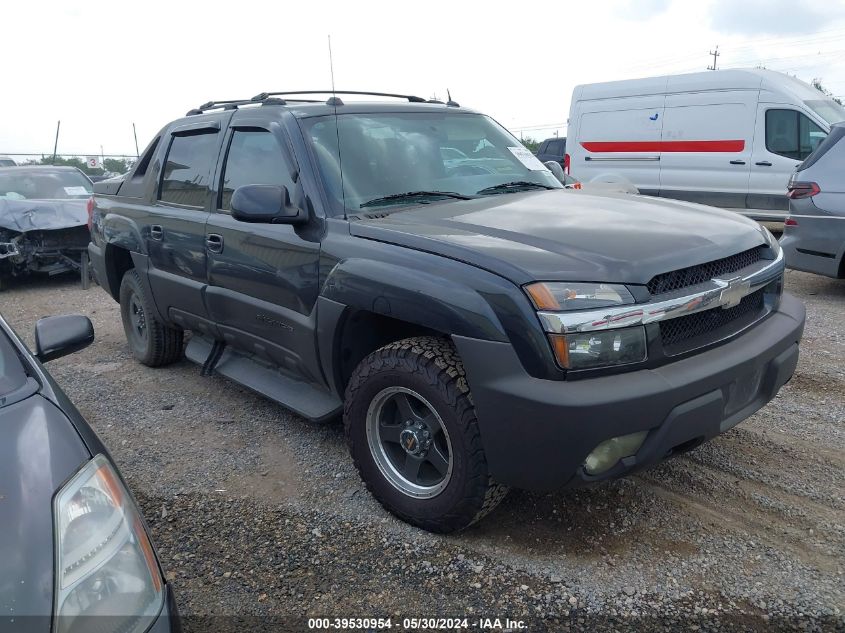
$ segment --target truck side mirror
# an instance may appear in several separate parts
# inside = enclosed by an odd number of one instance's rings
[[[563,169],[559,163],[555,161],[547,161],[543,163],[551,172],[562,184],[566,184],[565,179],[565,175]]]
[[[63,315],[43,318],[37,321],[35,328],[35,337],[36,357],[43,363],[78,351],[88,346],[94,339],[94,331],[92,323],[87,317],[79,315]]]
[[[238,187],[234,192],[231,199],[231,211],[232,217],[239,221],[257,223],[294,224],[300,224],[307,221],[307,214],[302,210],[292,205],[287,188],[283,186],[251,184]]]

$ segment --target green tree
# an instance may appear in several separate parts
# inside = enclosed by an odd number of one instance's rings
[[[102,175],[107,171],[119,173],[123,173],[129,169],[125,160],[108,158],[103,161],[103,167],[92,169],[88,167],[86,162],[82,158],[76,157],[64,157],[58,156],[54,159],[52,155],[44,155],[38,163],[45,165],[68,166],[75,167],[79,169],[88,176]]]
[[[102,173],[102,170],[92,170],[88,169],[86,163],[81,159],[77,157],[64,157],[58,156],[54,158],[52,155],[44,155],[39,163],[46,165],[67,166],[75,167],[87,174],[97,174]]]
[[[533,153],[536,153],[539,147],[540,143],[541,142],[529,136],[526,136],[521,139],[522,144]]]
[[[811,83],[818,90],[824,95],[829,98],[841,105],[843,105],[842,100],[835,96],[834,96],[832,92],[823,86],[821,78],[814,78]]]
[[[129,168],[129,163],[126,159],[104,158],[103,165],[106,171],[112,172],[120,174],[125,173]]]

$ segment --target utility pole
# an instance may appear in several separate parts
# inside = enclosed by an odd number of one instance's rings
[[[139,158],[139,153],[137,137],[136,128],[135,129],[135,124],[133,121],[132,125],[133,129],[133,133],[136,147],[136,158]]]
[[[55,140],[54,147],[54,152],[52,160],[52,164],[55,165],[55,163],[57,155],[57,145],[59,136],[60,124],[60,119],[57,123],[57,127]]]
[[[713,65],[706,68],[709,70],[717,70],[717,59],[720,54],[718,49],[718,45],[717,44],[715,51],[710,51],[709,55],[713,57]]]

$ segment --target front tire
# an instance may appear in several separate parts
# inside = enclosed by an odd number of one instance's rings
[[[150,301],[145,292],[138,273],[135,269],[129,269],[122,279],[119,293],[122,321],[126,337],[133,355],[141,363],[150,367],[156,367],[173,363],[181,358],[183,349],[183,329],[167,326],[155,318]]]
[[[476,416],[461,360],[450,341],[434,337],[415,337],[391,343],[366,357],[354,371],[346,390],[344,420],[347,441],[355,464],[368,489],[387,510],[409,523],[433,532],[448,533],[468,527],[495,508],[507,492],[507,488],[493,481],[488,472]]]

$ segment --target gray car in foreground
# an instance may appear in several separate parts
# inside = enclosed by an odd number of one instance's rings
[[[46,370],[42,364],[82,349],[94,340],[92,323],[85,316],[67,315],[40,319],[35,327],[35,354],[31,353],[0,315],[0,631],[14,633],[169,633],[181,630],[171,590],[162,573],[141,514],[105,446]]]
[[[829,135],[807,159],[798,166],[789,183],[788,190],[790,216],[785,220],[784,234],[781,241],[788,268],[815,273],[835,278],[845,278],[845,140],[845,122],[833,126]]]

